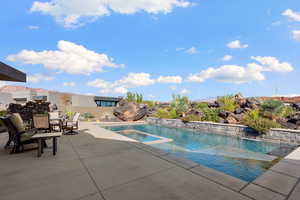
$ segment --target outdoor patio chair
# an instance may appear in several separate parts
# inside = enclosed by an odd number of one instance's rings
[[[78,127],[79,116],[80,118],[80,113],[75,113],[75,114],[71,120],[66,120],[63,125],[63,133],[69,135],[70,135],[78,134],[79,133],[74,131],[74,130],[78,130],[79,126]],[[67,132],[64,131],[69,131]]]
[[[29,131],[26,131],[24,124],[22,119],[18,113],[15,113],[10,116],[5,118],[1,118],[9,133],[9,139],[5,146],[7,149],[12,141],[13,143],[13,147],[10,153],[20,153],[20,147],[23,152],[24,150],[24,145],[27,144],[35,143],[37,141],[36,140],[31,138],[36,132],[34,129]]]
[[[47,132],[51,132],[50,127],[50,125],[49,114],[34,114],[33,117],[33,124],[34,128],[39,130],[43,130]]]
[[[59,132],[61,132],[62,128],[62,124],[63,118],[60,117],[59,112],[51,112],[49,113],[50,121],[50,127],[51,131],[54,131],[55,129],[55,127],[58,127],[59,128]]]

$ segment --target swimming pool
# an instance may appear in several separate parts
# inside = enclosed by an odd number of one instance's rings
[[[255,179],[269,168],[273,161],[278,158],[274,156],[268,155],[268,153],[279,148],[280,144],[277,144],[241,139],[234,137],[225,136],[216,134],[206,133],[184,129],[173,128],[145,124],[141,125],[134,125],[118,126],[104,127],[113,131],[136,130],[171,139],[173,141],[151,145],[162,150],[193,161],[200,164],[214,169],[249,182]]]

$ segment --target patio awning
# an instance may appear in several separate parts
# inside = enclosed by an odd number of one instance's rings
[[[26,82],[26,74],[18,70],[17,70],[10,66],[0,61],[0,80],[3,81],[9,81],[22,82]]]

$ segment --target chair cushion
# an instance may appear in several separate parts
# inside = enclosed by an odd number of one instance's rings
[[[12,123],[16,128],[19,133],[24,132],[25,130],[25,126],[23,121],[19,113],[13,113],[10,118],[10,119]]]
[[[26,132],[22,134],[20,139],[22,143],[23,142],[31,139],[31,137],[36,133],[32,132]]]

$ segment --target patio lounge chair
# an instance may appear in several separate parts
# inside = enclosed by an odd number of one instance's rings
[[[74,130],[78,130],[79,126],[78,128],[78,123],[80,115],[80,113],[75,113],[75,114],[71,120],[66,120],[63,125],[63,133],[69,135],[79,134],[76,132],[74,132]],[[69,132],[64,132],[67,131]]]
[[[25,128],[23,121],[19,114],[15,113],[10,116],[5,118],[1,118],[2,121],[7,128],[7,129],[9,133],[9,140],[5,146],[6,148],[11,144],[9,143],[13,142],[13,148],[11,151],[11,153],[18,153],[20,152],[20,148],[21,148],[23,152],[24,148],[25,143],[26,144],[35,143],[36,141],[37,140],[30,138],[37,132],[34,130],[26,131]]]

